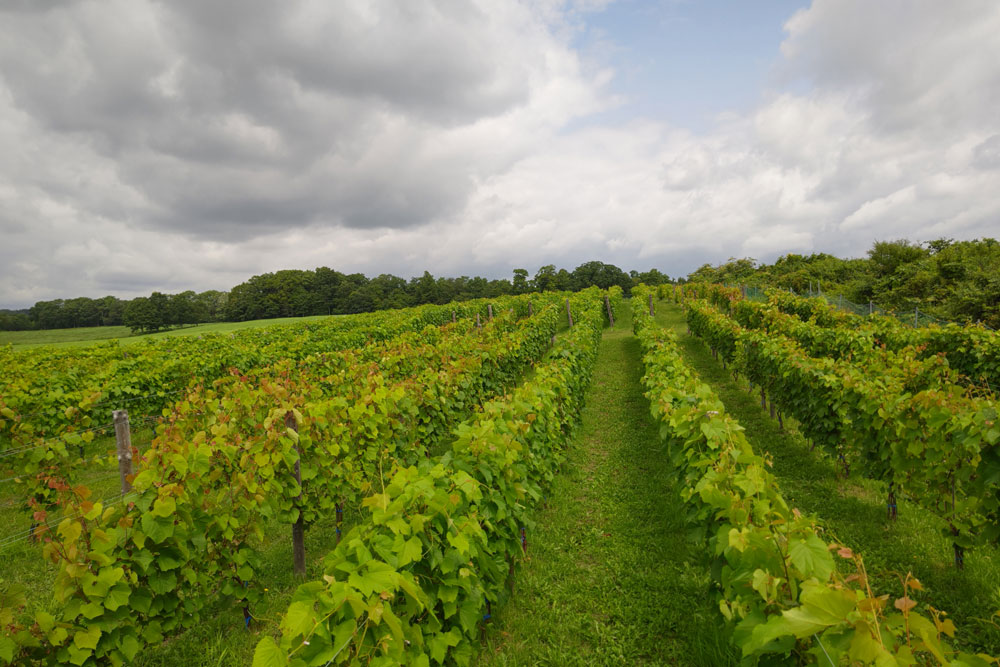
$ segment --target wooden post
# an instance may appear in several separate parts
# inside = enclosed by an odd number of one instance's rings
[[[566,307],[568,318],[569,327],[573,327],[574,325],[571,310],[570,301],[567,297],[566,302]]]
[[[869,306],[869,315],[871,316],[873,313],[873,303],[870,299]]]
[[[132,458],[132,452],[129,420],[127,410],[113,410],[113,416],[116,438],[116,443],[121,489],[123,495],[131,492],[132,486],[128,478],[133,475]]]
[[[452,323],[456,323],[456,311],[453,310],[452,313]]]
[[[604,299],[609,320],[610,326],[614,327],[615,323],[613,313],[610,304],[609,297],[605,293]]]
[[[918,322],[919,312],[918,307],[915,306],[914,319],[914,328],[918,327]]]
[[[649,313],[650,317],[654,315],[653,304],[653,296],[651,292],[650,292],[648,296]]]
[[[766,400],[765,391],[763,387],[761,385],[760,389],[761,409],[765,409],[766,407]]]
[[[673,299],[676,304],[677,301],[677,287],[676,282],[673,286]]]
[[[477,312],[476,319],[476,326],[481,330],[482,327],[481,322],[480,314],[478,313]]]
[[[529,301],[528,304],[529,317],[533,317],[533,305],[531,301]]]
[[[302,496],[301,477],[301,451],[296,443],[296,450],[300,458],[295,462],[295,477],[300,486],[300,493],[297,498],[299,515],[292,527],[293,553],[293,572],[298,577],[304,577],[306,573],[304,537],[304,524],[301,505]],[[286,427],[297,432],[297,421],[292,411],[287,411],[284,422]]]
[[[488,304],[487,308],[488,310],[488,320],[491,321],[493,320],[493,309],[492,304]]]

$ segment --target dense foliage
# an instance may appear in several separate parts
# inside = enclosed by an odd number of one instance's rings
[[[915,307],[937,318],[962,322],[982,322],[993,329],[1000,329],[1000,242],[990,237],[978,240],[959,242],[943,239],[917,244],[904,240],[875,242],[864,259],[841,259],[825,253],[807,255],[789,254],[778,258],[773,264],[758,264],[751,258],[732,259],[717,266],[705,265],[688,276],[689,281],[732,284],[739,283],[764,287],[790,288],[800,294],[821,289],[825,294],[838,295],[858,304],[873,303],[884,310],[911,312]]]

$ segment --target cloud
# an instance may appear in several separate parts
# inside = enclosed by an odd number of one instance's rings
[[[472,2],[460,7],[445,2],[166,2],[6,2],[0,13],[0,144],[13,148],[0,154],[0,304],[23,306],[41,298],[227,288],[258,272],[326,265],[342,270],[403,275],[508,275],[512,267],[565,266],[596,258],[630,268],[657,267],[673,276],[737,255],[772,261],[779,253],[820,251],[860,256],[875,238],[995,237],[1000,213],[1000,131],[995,118],[1000,98],[1000,6],[993,2],[818,0],[789,18],[775,75],[778,86],[749,114],[721,114],[714,128],[698,134],[649,117],[608,125],[600,113],[621,104],[611,69],[583,61],[573,47],[574,36],[604,1]]]
[[[299,2],[156,2],[123,0],[56,4],[43,12],[6,12],[0,52],[8,105],[30,117],[33,131],[21,133],[19,144],[29,146],[53,136],[82,145],[73,162],[84,172],[111,163],[117,188],[138,194],[113,214],[132,225],[233,242],[317,222],[368,229],[411,227],[458,211],[466,201],[476,172],[503,169],[532,145],[533,137],[601,106],[593,81],[551,25],[520,3],[439,3]],[[63,160],[51,153],[39,156],[32,173],[51,180],[48,191],[66,187],[58,171]]]

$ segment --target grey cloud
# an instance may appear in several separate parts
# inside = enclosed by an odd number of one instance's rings
[[[322,220],[351,227],[380,228],[420,225],[458,210],[471,192],[468,175],[482,153],[494,151],[482,137],[452,156],[425,149],[451,133],[520,109],[531,102],[534,84],[561,73],[547,71],[549,51],[566,49],[523,5],[487,3],[249,2],[140,2],[51,4],[47,13],[25,13],[23,5],[1,9],[6,27],[0,46],[0,73],[16,108],[28,113],[41,132],[86,144],[92,154],[81,159],[112,162],[121,187],[139,194],[142,206],[101,209],[110,216],[136,225],[234,241]],[[57,198],[71,197],[78,187],[54,174],[36,173],[33,180]]]
[[[990,137],[975,147],[973,153],[975,166],[984,170],[989,170],[1000,169],[1000,134],[995,134]]]

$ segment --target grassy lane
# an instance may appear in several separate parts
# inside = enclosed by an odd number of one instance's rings
[[[719,611],[709,603],[708,578],[699,549],[688,544],[672,475],[640,388],[641,362],[638,342],[630,333],[631,321],[620,321],[615,329],[606,331],[584,414],[560,476],[554,481],[546,508],[539,513],[537,530],[528,536],[530,559],[518,573],[513,598],[497,612],[478,660],[479,665],[610,665],[633,664],[724,665],[732,663],[725,641],[715,632]]]
[[[834,537],[862,554],[876,590],[897,597],[903,595],[897,573],[913,572],[928,590],[915,599],[947,611],[960,630],[956,638],[965,647],[1000,655],[1000,629],[990,618],[1000,606],[1000,553],[994,548],[979,548],[967,554],[965,571],[954,569],[951,543],[939,535],[941,520],[902,497],[897,498],[899,517],[895,523],[886,519],[886,486],[881,482],[852,477],[848,480],[839,479],[834,461],[819,451],[810,451],[809,445],[786,419],[786,432],[760,406],[759,394],[750,395],[744,380],[737,385],[700,339],[686,334],[685,318],[680,308],[662,301],[657,305],[657,320],[678,332],[685,359],[722,399],[731,415],[742,424],[756,451],[773,456],[773,470],[788,502],[799,509],[819,515]]]

